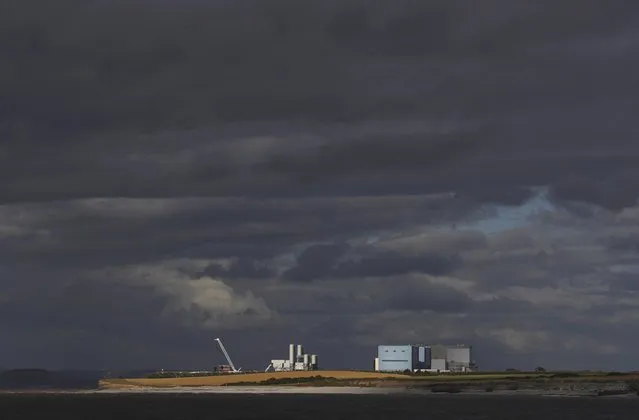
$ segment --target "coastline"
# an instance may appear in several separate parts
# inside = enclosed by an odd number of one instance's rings
[[[206,394],[299,394],[347,394],[351,395],[356,394],[405,394],[409,390],[400,388],[386,388],[382,387],[376,388],[366,387],[344,386],[309,387],[287,386],[241,386],[225,387],[216,386],[212,387],[183,387],[161,388],[146,387],[119,389],[105,389],[93,391],[94,393],[107,394],[137,394],[160,393],[166,394],[179,393]]]
[[[101,379],[96,392],[106,394],[174,393],[227,394],[384,394],[425,395],[478,395],[487,396],[496,395],[574,397],[637,397],[639,393],[639,378],[638,374],[588,374],[566,373],[520,374],[483,374],[452,376],[416,376],[347,371],[289,372],[262,374],[225,375],[194,377]]]
[[[57,395],[109,395],[113,396],[162,394],[169,395],[189,394],[204,395],[222,394],[231,395],[378,395],[412,396],[436,398],[441,397],[451,397],[455,398],[472,397],[478,398],[507,397],[600,398],[631,398],[635,399],[639,397],[635,391],[619,388],[602,389],[589,387],[561,389],[554,389],[542,387],[519,389],[508,389],[504,388],[487,391],[476,387],[451,390],[443,390],[435,391],[431,388],[422,387],[384,386],[373,387],[367,386],[331,386],[255,385],[253,386],[235,386],[161,387],[140,387],[96,389],[60,389],[0,390],[0,396]]]
[[[576,390],[551,390],[539,389],[509,390],[505,389],[488,392],[477,389],[470,389],[457,392],[433,392],[427,389],[419,389],[399,387],[366,387],[344,386],[330,387],[266,386],[259,386],[239,387],[187,387],[165,388],[139,388],[98,390],[92,393],[105,394],[216,394],[287,395],[383,395],[435,397],[484,397],[488,398],[509,396],[518,397],[576,397],[599,398],[637,398],[635,393],[615,393],[608,395],[600,395],[596,392],[591,392]]]
[[[74,390],[6,390],[0,391],[0,396],[43,395],[57,396],[64,395],[76,395],[81,396],[96,395],[125,396],[161,394],[168,395],[255,395],[259,396],[268,395],[381,395],[412,396],[428,398],[462,398],[466,397],[483,398],[506,397],[541,397],[564,398],[602,398],[611,399],[628,398],[635,399],[639,397],[634,393],[615,393],[608,395],[600,395],[595,392],[588,392],[573,390],[550,390],[538,389],[516,390],[499,390],[492,392],[487,392],[479,390],[467,390],[452,393],[440,392],[434,392],[424,389],[417,389],[392,387],[380,387],[376,388],[343,386],[334,387],[254,386],[252,387],[211,387],[137,388],[110,389]]]

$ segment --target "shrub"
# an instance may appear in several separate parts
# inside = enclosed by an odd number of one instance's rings
[[[431,387],[431,392],[436,393],[459,393],[463,390],[460,386],[452,384],[437,384]]]
[[[577,377],[581,376],[578,373],[574,372],[558,372],[560,373],[553,374],[552,377],[555,378],[566,378]]]
[[[630,381],[628,382],[627,383],[627,387],[629,391],[634,392],[639,396],[639,381]]]
[[[610,396],[623,395],[627,394],[627,391],[623,390],[615,389],[613,390],[598,390],[596,395],[599,396]]]

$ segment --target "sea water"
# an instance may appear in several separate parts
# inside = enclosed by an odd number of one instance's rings
[[[232,420],[268,419],[279,420],[369,420],[373,419],[484,420],[567,420],[571,419],[592,420],[639,419],[639,397],[573,398],[532,396],[462,395],[363,395],[324,395],[302,394],[298,395],[274,394],[164,394],[0,394],[0,417],[4,420],[58,418],[67,420],[84,419],[100,420],[104,419],[133,420],[155,419],[177,420],[181,419]]]

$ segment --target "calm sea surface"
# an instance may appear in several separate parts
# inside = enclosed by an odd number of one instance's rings
[[[192,420],[271,419],[275,420],[296,419],[336,420],[379,419],[425,419],[468,420],[472,419],[535,420],[560,420],[575,419],[586,420],[639,419],[639,398],[571,398],[496,396],[456,396],[326,395],[179,395],[168,394],[164,395],[0,395],[0,420],[58,418],[66,420],[81,419],[143,419]]]

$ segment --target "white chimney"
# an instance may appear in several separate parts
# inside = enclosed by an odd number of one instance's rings
[[[292,364],[290,365],[294,365],[295,361],[295,344],[290,344],[289,347],[289,362]]]

